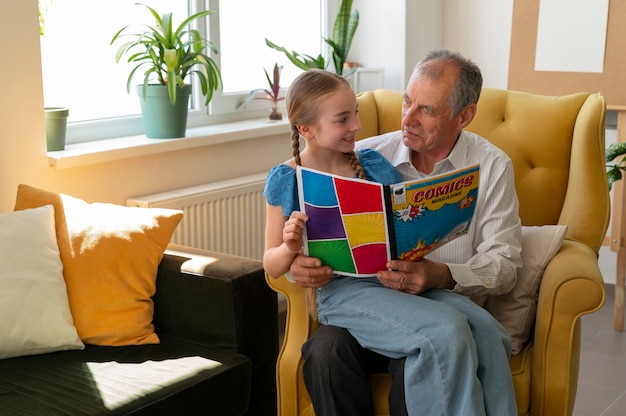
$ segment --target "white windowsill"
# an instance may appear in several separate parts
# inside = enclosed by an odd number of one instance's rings
[[[65,150],[47,153],[49,165],[58,170],[129,158],[149,155],[167,152],[208,146],[221,143],[289,133],[289,125],[287,120],[277,121],[271,121],[267,119],[256,119],[202,127],[188,128],[184,138],[168,139],[149,139],[143,135],[101,140],[76,144],[66,145]]]

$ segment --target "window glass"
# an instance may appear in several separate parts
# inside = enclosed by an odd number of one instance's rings
[[[224,92],[229,93],[241,91],[248,91],[258,88],[266,88],[267,84],[264,69],[271,75],[275,62],[284,67],[281,73],[281,85],[287,85],[302,71],[290,62],[283,53],[270,48],[265,44],[265,38],[280,46],[292,51],[317,57],[321,49],[320,1],[273,0],[269,2],[254,0],[225,0],[219,2],[220,45],[221,65],[223,72]]]

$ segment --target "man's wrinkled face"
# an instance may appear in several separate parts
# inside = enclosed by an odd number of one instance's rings
[[[437,80],[414,71],[403,95],[402,118],[402,128],[404,145],[419,153],[431,154],[448,153],[452,147],[460,131],[457,118],[453,116],[450,104],[450,98],[456,79],[456,71],[449,67]]]

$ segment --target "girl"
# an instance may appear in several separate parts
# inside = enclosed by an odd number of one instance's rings
[[[312,69],[300,75],[291,85],[286,98],[287,112],[292,131],[293,158],[271,169],[268,175],[264,194],[267,199],[267,209],[264,262],[265,272],[275,278],[287,272],[292,261],[302,248],[302,234],[307,218],[305,214],[299,211],[295,166],[299,165],[342,176],[373,180],[385,184],[400,182],[402,178],[398,171],[378,152],[368,149],[354,152],[355,136],[361,127],[355,94],[350,85],[343,77],[327,71]],[[309,307],[313,319],[317,319],[313,291],[307,291]],[[306,142],[305,150],[300,151],[299,140],[302,136]]]

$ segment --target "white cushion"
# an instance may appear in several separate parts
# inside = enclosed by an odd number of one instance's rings
[[[521,243],[522,249],[522,270],[518,273],[516,286],[506,295],[488,297],[484,306],[507,330],[512,338],[512,351],[514,355],[519,353],[529,338],[535,322],[539,289],[544,270],[549,262],[559,250],[567,230],[567,225],[545,225],[543,226],[523,226]]]
[[[0,359],[18,356],[38,354],[61,350],[80,349],[84,348],[75,328],[70,310],[65,281],[62,273],[63,269],[57,244],[55,229],[54,209],[50,204],[39,208],[0,214]]]

